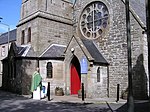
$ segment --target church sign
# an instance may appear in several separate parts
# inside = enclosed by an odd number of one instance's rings
[[[88,63],[86,57],[82,57],[81,62],[80,60],[81,70],[81,74],[87,74],[88,70]]]

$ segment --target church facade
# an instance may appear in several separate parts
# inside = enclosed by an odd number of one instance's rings
[[[43,82],[50,82],[51,86],[51,94],[54,94],[55,88],[58,87],[62,87],[65,95],[71,95],[78,94],[78,92],[81,88],[81,83],[84,84],[87,97],[93,98],[112,97],[117,97],[117,84],[120,84],[120,97],[124,95],[128,90],[128,73],[127,50],[126,23],[125,4],[123,0],[76,0],[73,2],[69,0],[22,0],[21,13],[21,17],[17,27],[17,42],[12,44],[7,59],[3,60],[4,68],[3,77],[3,88],[8,89],[11,91],[21,94],[30,94],[31,76],[37,66],[40,66],[40,73],[43,79]],[[148,67],[147,58],[147,40],[143,33],[145,25],[145,21],[137,14],[134,8],[136,1],[133,0],[130,8],[131,26],[132,50],[133,81],[133,91],[135,99],[144,99],[148,97],[148,89],[149,82],[147,65]],[[10,65],[6,65],[8,60]]]

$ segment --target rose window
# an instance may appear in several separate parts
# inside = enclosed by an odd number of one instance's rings
[[[95,39],[105,34],[106,30],[108,26],[109,18],[109,13],[107,8],[105,4],[101,2],[95,2],[89,5],[84,9],[80,19],[80,29],[83,36],[89,39]]]

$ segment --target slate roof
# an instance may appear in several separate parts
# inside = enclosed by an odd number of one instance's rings
[[[64,52],[66,48],[66,46],[54,44],[52,45],[43,53],[42,54],[40,57],[45,57],[56,58],[60,58],[64,57]]]
[[[82,40],[82,41],[84,45],[87,49],[90,54],[93,58],[94,59],[94,63],[102,64],[106,65],[110,65],[109,64],[100,52],[92,40]]]
[[[1,35],[0,36],[0,45],[5,44],[8,42],[8,32],[4,33]],[[9,33],[9,40],[10,42],[15,41],[16,41],[16,32],[17,30],[15,28],[13,31],[12,29]]]
[[[145,0],[130,0],[130,2],[129,2],[132,8],[138,16],[142,22],[146,25],[146,11],[145,4]]]
[[[25,47],[21,46],[16,48],[18,48],[18,55],[21,56],[26,56],[27,53],[24,53],[27,51],[28,47],[29,46],[23,46]]]
[[[13,49],[15,53],[15,56],[19,57],[21,56],[25,57],[23,56],[26,56],[30,48],[30,45],[25,45],[17,46],[15,42],[14,41],[11,45],[11,46]]]

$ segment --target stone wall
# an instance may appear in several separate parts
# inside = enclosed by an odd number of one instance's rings
[[[127,89],[128,83],[128,71],[127,52],[127,46],[126,27],[126,19],[125,6],[123,2],[121,1],[115,0],[111,1],[109,0],[105,0],[101,2],[104,2],[108,8],[110,16],[110,20],[108,32],[103,38],[100,38],[96,40],[94,40],[97,45],[97,46],[102,54],[110,64],[109,69],[109,96],[112,97],[116,97],[117,89],[117,84],[120,84],[120,93],[121,93]],[[131,18],[131,29],[132,49],[132,56],[133,70],[136,71],[136,69],[143,71],[142,74],[143,74],[144,70],[147,69],[146,59],[146,52],[142,49],[145,48],[145,44],[146,44],[143,38],[142,30],[143,30],[135,19],[132,14],[130,14]],[[79,21],[82,11],[86,5],[92,2],[93,1],[87,0],[85,1],[79,1],[76,3],[75,10],[74,15],[75,13],[75,21],[78,23],[74,25],[74,26],[77,36],[83,38],[83,37],[80,32],[79,26]],[[146,90],[147,89],[136,89],[136,87],[141,88],[141,84],[142,80],[134,79],[132,80],[137,80],[139,81],[133,81],[134,85],[136,92],[134,90],[134,94],[136,97],[135,93],[138,94],[143,92],[140,92]],[[136,64],[139,56],[144,54],[145,58],[142,60],[142,64],[144,61],[144,66],[145,68],[140,67],[136,67]],[[145,83],[147,82],[146,78],[146,74],[142,76]],[[142,86],[142,87],[146,88],[147,83]],[[136,74],[135,77],[139,74]]]
[[[64,69],[64,65],[63,61],[55,60],[42,60],[39,62],[40,72],[40,73],[42,77],[42,81],[45,82],[50,82],[50,91],[51,95],[55,94],[55,89],[56,87],[60,87],[64,89],[62,90],[65,91],[65,82]],[[46,67],[48,62],[51,62],[52,64],[52,73],[53,71],[52,76],[53,74],[52,78],[47,78],[47,69]]]
[[[46,3],[46,0],[37,0],[34,4],[32,0],[30,0],[23,3],[26,7],[30,7],[23,10],[25,12],[30,14],[26,14],[25,17],[22,17],[19,22],[17,28],[17,42],[20,46],[21,42],[22,32],[24,29],[25,33],[25,43],[23,44],[31,44],[34,50],[38,55],[42,53],[48,46],[54,43],[58,43],[60,44],[67,45],[73,34],[72,31],[72,5],[69,1],[65,0],[54,0],[52,4],[49,0]],[[28,43],[27,41],[28,35],[28,29],[31,28],[31,42]],[[32,7],[35,6],[34,8]]]
[[[33,47],[35,51],[37,51],[36,47],[34,46],[36,46],[38,41],[36,40],[40,37],[38,36],[39,34],[38,29],[39,23],[38,25],[38,20],[37,19],[33,19],[35,20],[31,20],[29,23],[25,23],[20,26],[17,27],[17,42],[16,40],[17,45],[21,45],[21,43],[22,31],[26,32],[25,33],[25,38],[24,42],[26,42],[23,44],[32,44]],[[31,43],[27,43],[28,35],[28,29],[31,28]]]
[[[31,90],[31,84],[32,76],[36,69],[37,61],[37,60],[22,59],[21,62],[21,69],[18,75],[22,77],[19,78],[21,79],[22,93],[23,94],[31,94],[30,88]]]
[[[69,25],[61,22],[46,20],[48,19],[39,19],[39,34],[38,43],[36,47],[38,48],[36,49],[40,49],[38,50],[43,52],[49,45],[54,44],[67,45],[69,42],[72,36],[72,25]]]
[[[107,67],[102,66],[98,65],[93,65],[95,64],[91,63],[89,59],[91,58],[90,55],[87,50],[83,45],[82,41],[80,39],[76,39],[79,37],[74,37],[71,42],[70,42],[68,47],[65,53],[67,55],[65,55],[66,57],[64,63],[65,61],[65,72],[66,82],[66,86],[67,94],[70,94],[70,69],[71,62],[74,57],[78,57],[77,58],[81,63],[81,59],[84,57],[89,58],[87,59],[88,65],[88,73],[86,74],[80,74],[81,76],[81,83],[84,83],[85,90],[86,92],[86,96],[92,98],[104,97],[108,97],[108,74]],[[100,82],[97,82],[97,68],[100,67]],[[71,49],[74,48],[74,52],[71,52]],[[69,89],[67,89],[68,87]]]
[[[69,42],[71,38],[73,34],[79,38],[86,39],[82,35],[80,31],[79,21],[82,12],[86,5],[87,5],[95,0],[77,0],[73,14],[73,19],[72,16],[72,5],[70,2],[62,0],[63,1],[56,1],[52,3],[39,0],[31,4],[36,6],[31,12],[36,12],[31,15],[27,13],[24,18],[20,20],[17,30],[17,41],[20,45],[21,32],[25,29],[25,38],[26,40],[28,35],[27,31],[30,26],[31,28],[31,44],[34,50],[38,55],[42,53],[49,45],[54,44],[59,44],[66,45],[69,43],[69,46],[66,52],[64,64],[65,68],[64,72],[65,82],[66,83],[65,88],[67,95],[70,91],[70,65],[73,55],[77,57],[79,61],[85,55],[81,49],[82,43],[79,42],[80,46],[75,42],[75,38],[70,44]],[[110,16],[109,21],[109,26],[105,35],[105,36],[94,40],[99,50],[109,63],[109,72],[106,74],[109,74],[108,78],[109,83],[108,88],[109,92],[107,95],[106,89],[106,85],[100,84],[95,83],[92,89],[88,89],[88,93],[92,93],[93,90],[95,96],[99,97],[98,93],[99,94],[105,97],[108,96],[112,97],[116,97],[117,89],[117,84],[120,84],[120,94],[128,88],[128,72],[127,51],[127,47],[126,24],[126,18],[125,7],[124,3],[120,0],[98,0],[105,4],[108,8]],[[147,88],[148,82],[147,84],[148,79],[147,70],[147,51],[146,42],[142,33],[142,29],[143,30],[137,21],[133,16],[130,12],[131,32],[132,59],[133,71],[133,79],[134,95],[137,99],[141,96],[147,97]],[[94,84],[96,77],[91,74],[96,74],[96,67],[93,67],[91,72],[89,69],[87,77],[81,76],[84,82],[87,80],[87,88],[92,82],[92,79]],[[105,94],[101,94],[101,91],[94,91],[98,88],[103,88]],[[71,53],[71,48],[75,48],[74,54]],[[58,84],[65,86],[63,81]],[[107,83],[106,79],[104,82]],[[26,9],[26,14],[28,11]],[[57,80],[56,82],[52,81],[56,84]]]

